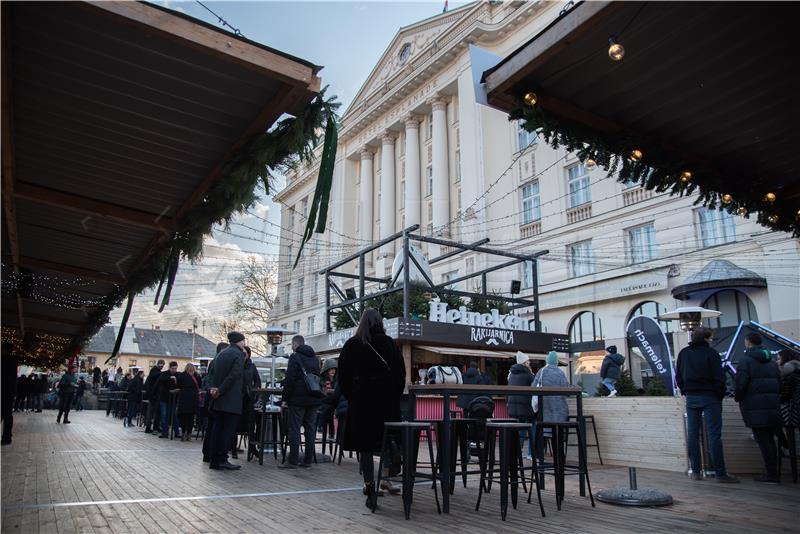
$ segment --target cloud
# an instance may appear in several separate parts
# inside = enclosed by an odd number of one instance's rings
[[[267,218],[270,211],[270,207],[268,204],[261,202],[257,202],[254,207],[250,208],[249,212],[240,216],[241,219],[252,219],[257,217],[262,218]]]

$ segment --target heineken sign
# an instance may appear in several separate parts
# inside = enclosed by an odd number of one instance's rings
[[[466,325],[477,327],[499,328],[509,330],[535,331],[535,322],[513,315],[500,314],[498,309],[491,309],[489,313],[484,313],[468,311],[465,306],[461,306],[457,309],[448,309],[448,303],[433,299],[429,304],[429,311],[428,320],[438,322]],[[513,335],[510,343],[513,344]]]

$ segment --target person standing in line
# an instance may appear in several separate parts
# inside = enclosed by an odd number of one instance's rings
[[[229,463],[227,454],[236,431],[236,426],[242,409],[243,373],[245,354],[245,336],[238,332],[230,332],[227,337],[231,345],[219,353],[209,367],[209,393],[211,397],[210,410],[213,415],[214,421],[211,433],[209,452],[210,460],[209,468],[216,470],[238,470],[242,466]]]
[[[16,353],[11,343],[3,343],[2,348],[2,357],[0,357],[0,399],[2,411],[2,421],[3,425],[1,445],[10,445],[12,441],[13,422],[14,402],[16,393],[17,383],[16,375],[18,365]]]
[[[322,402],[322,396],[315,396],[311,394],[306,386],[305,378],[306,374],[312,374],[318,377],[320,373],[320,361],[311,347],[305,344],[304,336],[296,335],[292,338],[292,352],[288,361],[282,397],[283,406],[288,407],[288,434],[290,450],[288,461],[278,467],[293,469],[298,467],[307,468],[312,466],[315,446],[317,413]],[[304,461],[299,461],[300,433],[301,424],[305,435]]]
[[[210,387],[209,382],[214,360],[212,360],[207,367],[207,371],[201,382],[201,386],[204,392],[204,405],[203,409],[205,416],[205,427],[202,451],[204,464],[211,462],[211,438],[214,420],[212,411],[210,409],[212,398],[210,394]],[[224,350],[230,346],[225,342],[219,342],[216,347],[215,356],[220,354]]]
[[[680,351],[676,364],[676,382],[682,395],[686,397],[687,446],[693,480],[703,480],[699,441],[703,419],[705,420],[710,448],[710,454],[715,470],[717,482],[728,483],[739,483],[738,479],[728,474],[725,464],[722,440],[722,400],[725,394],[725,378],[720,356],[715,350],[710,347],[710,342],[713,338],[713,332],[710,328],[700,327],[692,331],[689,346]]]
[[[59,397],[59,410],[56,423],[61,423],[63,414],[63,424],[71,424],[68,418],[77,386],[77,379],[74,366],[70,366],[67,371],[61,378],[58,383]]]
[[[781,375],[780,370],[770,351],[762,346],[762,337],[756,333],[750,333],[745,338],[746,351],[738,363],[735,381],[735,399],[739,404],[745,425],[750,428],[759,447],[767,474],[754,477],[755,482],[772,483],[779,483],[777,438],[782,422],[780,411]]]
[[[558,357],[556,351],[549,351],[545,361],[546,365],[537,372],[533,380],[532,384],[543,387],[567,387],[569,384],[565,374],[558,366]],[[549,423],[565,422],[568,420],[569,412],[567,401],[565,396],[557,395],[559,396],[545,396],[541,397],[542,422]],[[536,449],[537,457],[540,461],[543,460],[543,451],[541,446]],[[534,413],[532,427],[532,435],[536,435],[536,415]]]
[[[178,389],[177,379],[178,365],[176,361],[171,361],[168,368],[168,372],[162,372],[159,377],[156,389],[159,403],[160,423],[160,428],[161,432],[158,438],[168,438],[170,422],[175,437],[181,437],[177,414],[177,404],[172,396],[172,391]]]
[[[509,395],[507,399],[508,413],[509,417],[516,419],[520,422],[529,424],[531,429],[533,426],[534,416],[531,403],[532,395]],[[533,382],[534,376],[530,368],[530,361],[528,356],[521,352],[517,352],[516,357],[516,362],[509,371],[507,382],[509,386],[530,386]],[[528,429],[529,447],[529,456],[533,455],[533,435]],[[525,439],[524,432],[520,431],[520,447],[521,451]]]
[[[462,377],[463,384],[474,385],[481,384],[481,374],[478,368],[478,362],[473,361],[468,364],[470,365]],[[468,408],[470,403],[477,395],[473,394],[460,394],[457,399],[457,406],[461,408],[465,417],[470,417]]]
[[[374,511],[377,507],[377,493],[375,485],[374,464],[373,456],[381,451],[384,422],[401,421],[400,403],[405,385],[406,369],[401,353],[394,340],[385,333],[382,316],[374,308],[367,308],[362,315],[355,333],[342,347],[339,360],[339,384],[342,395],[349,400],[342,449],[360,453],[360,465],[365,485],[364,492],[367,496],[366,506]]]
[[[144,386],[144,370],[139,370],[130,382],[127,389],[128,399],[128,405],[127,416],[124,422],[124,426],[132,427],[132,420],[139,412],[142,401],[142,394]]]
[[[157,394],[157,386],[160,375],[165,364],[164,359],[159,359],[156,364],[150,370],[147,378],[144,383],[144,398],[148,400],[148,407],[145,416],[145,433],[152,433],[154,429],[160,429],[160,409]]]
[[[617,347],[613,345],[606,348],[608,354],[605,356],[601,365],[600,377],[602,382],[610,392],[608,397],[614,397],[618,394],[615,385],[619,378],[621,373],[621,368],[624,363],[624,356],[617,353]]]
[[[195,375],[196,367],[191,363],[187,363],[183,372],[177,374],[177,386],[180,390],[177,402],[177,414],[182,434],[181,441],[187,441],[191,440],[191,434],[194,420],[198,410],[200,395],[200,383]]]
[[[261,380],[256,366],[252,361],[252,352],[249,346],[245,346],[245,356],[243,371],[243,379],[242,412],[232,446],[231,453],[232,458],[238,459],[238,453],[245,451],[238,449],[237,436],[242,435],[250,436],[254,419],[253,416],[253,407],[255,400],[255,394],[253,390],[261,387]]]
[[[98,392],[99,390],[101,378],[101,371],[99,367],[95,366],[92,373],[92,384],[94,392]]]
[[[83,378],[79,378],[75,396],[75,411],[83,411],[84,409],[83,400],[84,394],[87,388],[87,384]]]

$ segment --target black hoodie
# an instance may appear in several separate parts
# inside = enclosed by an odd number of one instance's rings
[[[781,378],[779,367],[768,350],[761,346],[755,346],[747,350],[737,366],[735,396],[735,400],[739,402],[744,422],[749,428],[760,428],[777,427],[781,425],[780,404]]]
[[[287,368],[282,397],[282,400],[286,402],[290,405],[299,406],[316,406],[321,404],[321,398],[310,395],[306,387],[303,369],[310,374],[320,375],[320,361],[311,347],[307,345],[300,345],[291,355],[288,361]]]

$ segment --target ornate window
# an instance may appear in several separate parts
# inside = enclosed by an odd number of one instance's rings
[[[405,64],[409,58],[411,54],[411,47],[410,43],[407,43],[402,46],[398,55],[398,58],[401,65]]]

